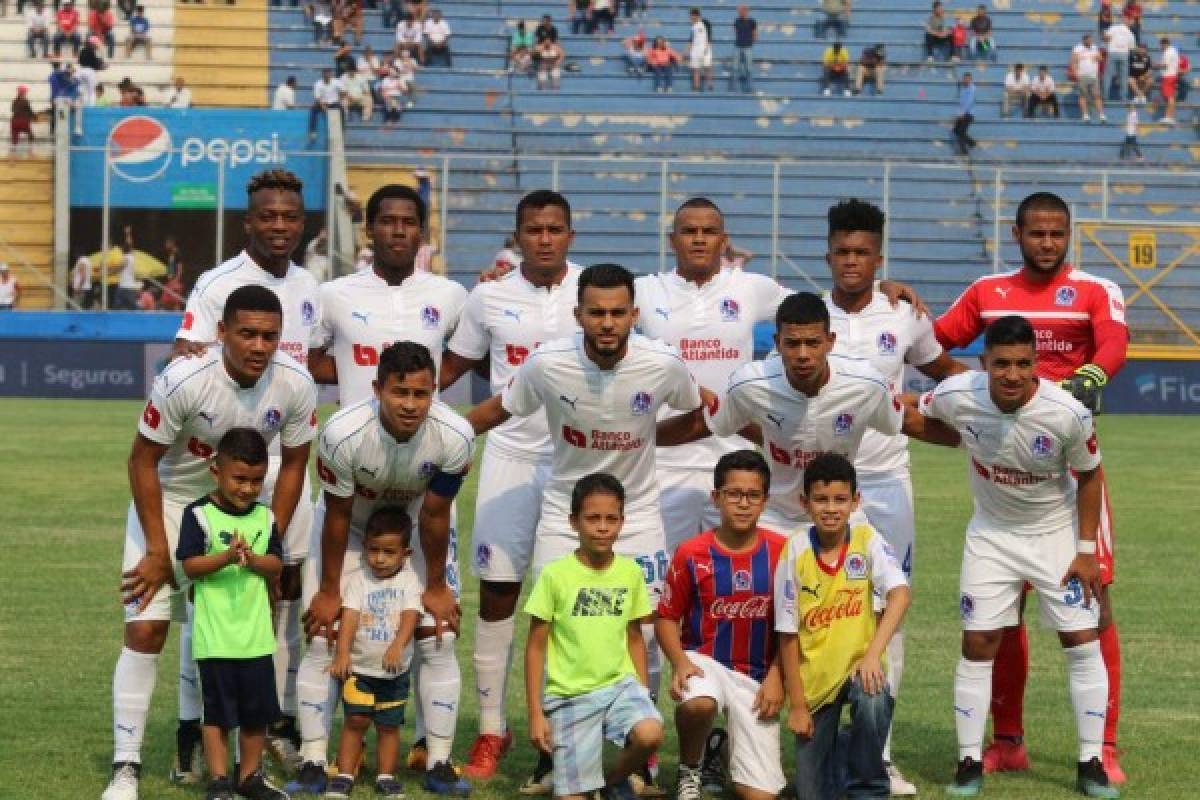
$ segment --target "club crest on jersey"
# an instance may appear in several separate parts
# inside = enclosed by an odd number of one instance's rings
[[[720,301],[719,310],[722,320],[729,322],[738,321],[740,318],[740,306],[737,301],[730,297],[725,297]]]
[[[437,469],[436,465],[430,461],[426,461],[421,463],[418,469],[418,473],[422,479],[427,479],[433,476]]]
[[[1071,306],[1076,299],[1077,293],[1075,288],[1068,286],[1063,286],[1058,288],[1055,294],[1055,305],[1060,306]]]
[[[436,307],[431,305],[426,305],[422,310],[420,316],[422,327],[426,329],[436,329],[439,327],[441,316],[440,310]]]
[[[1043,433],[1039,433],[1032,439],[1032,453],[1035,458],[1044,459],[1053,456],[1053,443],[1050,436]]]
[[[897,346],[897,338],[895,334],[889,331],[884,331],[879,334],[877,342],[879,355],[895,355]]]
[[[649,392],[643,391],[636,391],[631,399],[631,413],[636,416],[644,415],[650,411],[653,403],[653,397]]]
[[[860,553],[855,552],[849,554],[846,558],[844,565],[845,574],[848,579],[855,580],[865,579],[867,576],[867,565],[865,557]]]
[[[271,407],[265,412],[263,418],[264,426],[269,430],[274,430],[280,426],[282,419],[282,414],[279,408]]]
[[[962,594],[960,597],[960,614],[963,620],[970,620],[973,616],[975,608],[975,603],[973,598],[968,594]]]
[[[316,323],[316,310],[314,304],[309,300],[304,300],[301,306],[301,313],[302,321],[305,326],[310,326]]]
[[[476,546],[475,561],[476,567],[481,569],[485,568],[489,565],[492,555],[492,551],[489,544],[483,543]]]
[[[840,413],[835,419],[833,425],[833,432],[835,436],[845,436],[849,434],[853,426],[854,420],[854,416],[849,413]]]
[[[749,571],[745,570],[738,570],[734,572],[733,581],[734,591],[750,591],[752,584],[752,580]]]

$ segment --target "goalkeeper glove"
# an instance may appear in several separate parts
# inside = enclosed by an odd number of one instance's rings
[[[1096,412],[1100,408],[1101,391],[1108,381],[1108,377],[1102,368],[1094,364],[1086,364],[1075,371],[1071,378],[1062,381],[1060,385],[1091,411]]]

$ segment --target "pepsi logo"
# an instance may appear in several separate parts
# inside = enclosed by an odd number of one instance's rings
[[[169,131],[161,122],[150,117],[138,115],[127,117],[117,122],[109,132],[106,147],[112,171],[125,180],[136,183],[153,181],[164,173],[170,164],[172,143]]]

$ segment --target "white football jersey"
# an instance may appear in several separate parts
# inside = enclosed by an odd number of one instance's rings
[[[635,297],[639,312],[639,328],[646,336],[663,340],[677,350],[699,385],[717,393],[725,389],[733,372],[754,358],[753,329],[758,322],[773,319],[779,305],[790,292],[769,277],[736,269],[723,269],[703,286],[686,280],[675,271],[637,277]],[[682,446],[662,448],[657,457],[659,466],[711,471],[722,454],[754,446],[737,435],[726,437],[712,437]]]
[[[585,355],[582,332],[572,337],[547,342],[537,349],[518,371],[501,396],[504,409],[517,417],[545,413],[554,446],[552,474],[546,488],[542,516],[565,523],[574,484],[587,474],[604,471],[615,476],[626,489],[626,526],[661,530],[655,455],[658,409],[665,405],[682,412],[700,407],[699,391],[684,363],[669,345],[632,333],[625,357],[611,370],[601,370]]]
[[[307,355],[312,342],[312,337],[321,315],[317,281],[308,271],[292,262],[284,278],[278,278],[264,270],[245,251],[201,275],[187,301],[183,321],[176,338],[208,344],[217,342],[217,323],[221,320],[226,300],[234,290],[247,285],[261,285],[278,294],[283,310],[283,323],[279,351],[289,354],[307,370]]]
[[[469,294],[459,324],[446,347],[462,357],[473,360],[489,359],[492,394],[500,393],[520,367],[539,344],[568,336],[579,328],[573,313],[577,303],[578,278],[582,268],[569,263],[561,284],[548,288],[538,287],[528,281],[518,269],[499,280],[478,284]],[[487,448],[495,448],[509,457],[527,460],[550,461],[553,451],[545,414],[536,413],[526,417],[515,416],[488,433]]]
[[[927,316],[919,317],[911,305],[902,302],[894,308],[883,293],[875,292],[867,306],[858,312],[847,312],[834,303],[829,293],[824,294],[831,318],[831,329],[836,335],[833,353],[865,360],[885,378],[891,391],[899,395],[903,390],[905,364],[920,366],[933,362],[944,351],[934,335],[932,319]],[[902,434],[890,436],[869,428],[864,435],[854,464],[860,477],[879,476],[895,476],[909,468],[907,437]]]
[[[372,270],[365,270],[322,284],[320,289],[322,316],[314,336],[313,347],[327,349],[336,361],[340,404],[345,407],[373,397],[372,382],[376,376],[380,353],[390,344],[400,341],[413,341],[426,346],[439,369],[445,342],[457,324],[467,295],[466,289],[456,282],[430,273],[415,271],[398,286],[390,286]]]
[[[354,497],[351,522],[351,535],[360,541],[367,521],[375,507],[386,504],[405,506],[415,525],[422,500],[431,481],[439,473],[452,476],[464,475],[471,463],[474,434],[469,423],[445,404],[434,400],[427,418],[407,442],[399,442],[386,431],[380,419],[377,401],[373,397],[340,410],[329,419],[321,432],[318,448],[317,472],[324,491],[341,498]]]
[[[1000,410],[990,398],[987,373],[971,371],[952,376],[921,397],[919,409],[924,415],[941,420],[958,431],[970,458],[968,470],[974,502],[975,519],[989,529],[1027,535],[1054,533],[1071,526],[1076,517],[1075,486],[1070,470],[1091,471],[1101,464],[1092,414],[1069,394],[1051,381],[1040,380],[1036,392],[1029,402],[1011,414]]]
[[[139,424],[139,433],[150,441],[170,447],[158,465],[159,477],[165,499],[185,505],[216,489],[208,464],[222,436],[233,427],[249,427],[259,431],[271,446],[277,440],[287,447],[297,447],[313,440],[317,430],[316,387],[307,371],[299,367],[291,357],[277,351],[270,365],[253,387],[243,388],[232,379],[224,365],[222,347],[212,347],[202,356],[174,359],[155,380]]]
[[[798,498],[802,494],[804,469],[820,453],[837,452],[854,461],[865,431],[871,427],[889,436],[900,432],[903,419],[901,404],[889,389],[886,380],[864,360],[829,355],[830,376],[828,382],[811,398],[795,389],[788,381],[779,356],[746,365],[733,374],[727,392],[718,399],[716,412],[709,406],[704,411],[708,428],[715,435],[728,435],[753,422],[762,428],[765,454],[771,469],[771,489],[767,507],[791,522],[800,523],[808,518]]]

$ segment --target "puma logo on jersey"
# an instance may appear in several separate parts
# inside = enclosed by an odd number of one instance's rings
[[[819,599],[819,584],[812,586],[808,586],[800,585],[800,589],[801,591],[812,595],[814,598]]]
[[[669,320],[669,312],[665,309],[661,307],[655,307],[655,313],[661,316],[665,320]]]
[[[370,468],[363,466],[359,467],[360,472],[364,473],[372,477],[372,478],[376,477],[377,468]]]
[[[1010,287],[998,287],[994,287],[995,292],[1003,299],[1006,299],[1007,295],[1010,291]]]
[[[365,325],[369,324],[368,323],[369,312],[363,312],[355,311],[351,313],[352,319],[356,319],[360,321]]]
[[[568,398],[565,394],[561,394],[559,399],[564,403],[571,406],[574,411],[577,411],[576,405],[578,400],[578,395],[574,398]]]
[[[205,420],[208,424],[211,429],[214,425],[215,415],[209,412],[201,411],[197,412],[197,417]]]
[[[768,413],[764,416],[770,421],[775,424],[778,428],[782,428],[782,423],[784,419],[781,415],[776,415]]]
[[[514,320],[519,324],[521,320],[521,312],[517,310],[509,309],[504,309],[502,313],[504,317],[512,318]]]
[[[980,437],[980,432],[973,427],[973,426],[969,424],[964,426],[964,430],[968,433],[972,435],[977,442],[979,441]]]

